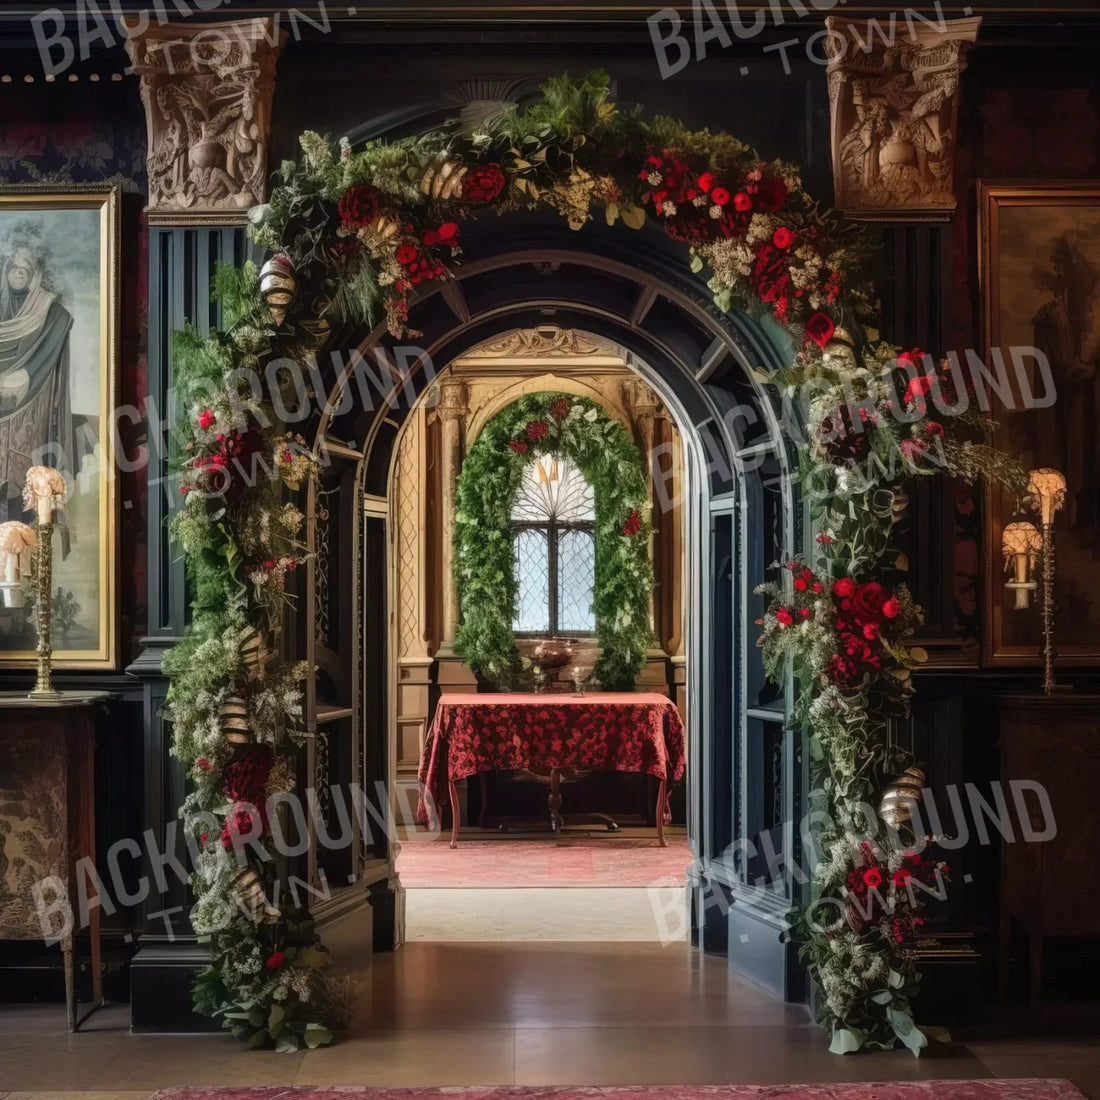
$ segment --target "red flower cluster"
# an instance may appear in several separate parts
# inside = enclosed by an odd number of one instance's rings
[[[522,454],[528,450],[528,444],[522,440],[512,440],[509,445],[514,452]]]
[[[359,229],[370,225],[376,220],[380,212],[381,202],[380,194],[375,188],[365,185],[357,185],[348,189],[338,202],[338,210],[342,224],[349,229]]]
[[[829,673],[834,682],[843,687],[858,684],[869,673],[873,675],[881,669],[883,649],[881,633],[886,621],[896,618],[900,611],[900,603],[878,582],[857,583],[851,577],[844,577],[834,583],[833,592],[836,615],[835,625],[837,631],[838,653],[830,660]]]
[[[628,537],[632,537],[638,534],[641,529],[641,518],[638,510],[632,510],[629,516],[623,525],[622,530],[624,535]]]
[[[220,839],[224,849],[230,849],[243,837],[251,836],[254,829],[252,812],[248,809],[238,807],[227,816],[224,823]]]
[[[194,481],[179,486],[182,494],[200,490],[212,496],[221,496],[227,505],[235,503],[249,486],[254,484],[259,469],[269,467],[268,443],[259,428],[250,428],[245,431],[218,434],[212,453],[198,456],[189,461]]]
[[[535,420],[530,423],[527,428],[527,436],[533,441],[537,441],[545,437],[548,431],[548,426],[544,420]]]
[[[550,405],[549,410],[550,414],[557,420],[563,420],[568,417],[572,408],[572,402],[567,398],[562,397],[556,400]]]
[[[502,193],[507,181],[505,174],[498,163],[491,163],[474,165],[467,172],[462,181],[462,197],[463,201],[475,204],[491,203]]]
[[[208,409],[203,409],[199,414],[197,418],[197,424],[200,429],[205,430],[209,429],[214,422],[215,418],[213,413]]]
[[[223,770],[223,790],[227,799],[236,802],[244,802],[259,806],[264,800],[264,791],[274,760],[272,749],[268,745],[252,744],[243,748]]]

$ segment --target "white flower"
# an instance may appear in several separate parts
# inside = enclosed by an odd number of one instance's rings
[[[652,186],[658,186],[662,181],[662,177],[659,173],[654,171],[649,173],[646,178],[646,181]]]
[[[709,198],[704,194],[698,194],[692,201],[693,205],[700,207],[706,204]]]
[[[711,218],[716,220],[722,217],[723,208],[717,204],[710,207],[708,213]]]
[[[664,215],[669,217],[674,216],[677,212],[676,204],[670,200],[665,200],[661,206],[661,211]]]

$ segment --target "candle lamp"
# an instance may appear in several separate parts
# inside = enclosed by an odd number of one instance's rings
[[[37,531],[37,624],[38,632],[36,684],[28,696],[32,698],[56,698],[59,694],[52,686],[52,647],[50,639],[51,616],[53,515],[55,508],[63,504],[67,494],[67,485],[61,473],[52,467],[35,466],[27,470],[23,495],[25,509],[35,512]]]
[[[27,570],[29,553],[36,545],[36,537],[33,528],[19,521],[8,521],[0,524],[0,606],[13,609],[24,607],[24,593],[22,576]]]
[[[1026,609],[1029,605],[1030,592],[1037,590],[1037,582],[1031,579],[1043,544],[1043,537],[1033,523],[1023,520],[1007,524],[1002,536],[1002,546],[1007,570],[1013,578],[1006,583],[1006,587],[1015,591],[1015,609]]]

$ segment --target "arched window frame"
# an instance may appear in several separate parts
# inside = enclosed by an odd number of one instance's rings
[[[577,465],[563,455],[547,454],[536,459],[527,466],[513,501],[511,527],[517,579],[517,608],[513,621],[514,635],[519,638],[548,637],[596,637],[595,612],[591,600],[595,585],[596,517],[594,489]],[[590,537],[591,565],[587,614],[591,625],[587,630],[563,626],[561,557],[561,537],[571,532],[587,533]],[[523,581],[519,552],[519,538],[524,531],[545,533],[546,543],[547,625],[545,629],[521,630]],[[556,474],[561,487],[554,493],[531,492],[530,479],[541,479],[540,470],[551,478]],[[563,499],[564,486],[571,478],[580,483],[581,499],[577,501],[575,492]],[[533,517],[542,509],[546,518],[525,518],[522,514],[525,510]]]

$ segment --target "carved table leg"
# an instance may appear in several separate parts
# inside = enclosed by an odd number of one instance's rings
[[[551,827],[556,836],[560,835],[563,821],[560,811],[562,802],[561,795],[561,776],[560,769],[554,767],[551,771],[548,803]]]
[[[459,834],[461,812],[456,784],[453,780],[449,780],[448,784],[450,797],[452,817],[452,833],[449,847],[452,849],[456,848]]]
[[[662,847],[666,847],[667,843],[664,836],[664,830],[665,816],[667,809],[667,779],[661,778],[659,786],[657,799],[656,816],[656,823],[658,844]]]
[[[76,1009],[73,938],[71,934],[65,936],[62,942],[62,946],[68,1032],[75,1032],[77,1027],[76,1016]]]

